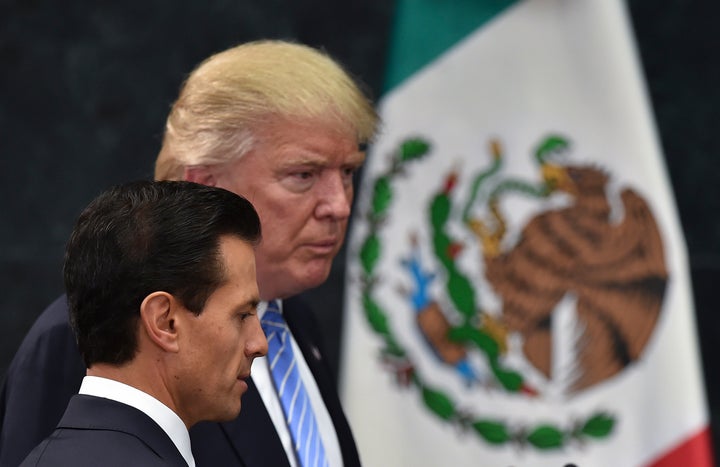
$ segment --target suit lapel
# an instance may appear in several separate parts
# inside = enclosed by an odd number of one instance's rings
[[[163,459],[168,460],[170,465],[187,466],[186,462],[168,435],[148,416],[136,408],[108,399],[85,395],[75,395],[70,401],[63,417],[59,423],[57,428],[69,428],[95,430],[110,430],[128,434],[137,438]]]
[[[334,385],[329,368],[326,363],[319,347],[317,344],[317,339],[312,334],[311,330],[307,325],[308,316],[302,316],[311,311],[307,310],[300,310],[296,307],[286,305],[283,310],[283,314],[297,344],[317,384],[324,401],[328,392],[334,392]]]

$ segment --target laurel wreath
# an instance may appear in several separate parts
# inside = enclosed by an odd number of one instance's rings
[[[583,444],[589,440],[605,438],[611,433],[615,424],[615,418],[609,412],[599,411],[587,417],[576,418],[563,427],[547,423],[532,426],[512,425],[503,420],[483,417],[460,407],[447,394],[425,382],[400,342],[396,339],[388,322],[388,315],[374,294],[379,279],[376,273],[376,267],[382,254],[380,231],[393,200],[393,180],[404,173],[408,164],[426,157],[430,151],[430,143],[420,138],[409,138],[402,142],[399,147],[391,156],[389,168],[374,180],[371,202],[367,214],[369,229],[358,254],[361,266],[361,287],[362,305],[367,321],[375,333],[383,339],[384,347],[381,351],[384,359],[395,362],[396,376],[415,386],[420,392],[425,406],[437,417],[462,429],[473,431],[486,442],[493,445],[514,444],[520,447],[531,446],[540,450],[548,450],[561,448],[572,442]],[[455,268],[454,261],[445,255],[450,240],[442,228],[449,215],[449,199],[438,194],[431,204],[431,223],[433,227],[433,241],[435,253],[443,264],[448,274],[448,292],[457,309],[466,317],[465,322],[449,330],[448,338],[456,342],[476,345],[486,356],[495,377],[507,391],[516,392],[523,386],[523,380],[521,374],[502,368],[499,362],[497,344],[489,335],[469,324],[469,317],[475,314],[474,303],[474,293],[469,281]]]

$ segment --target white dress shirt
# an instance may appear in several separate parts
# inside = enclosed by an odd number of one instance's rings
[[[126,384],[106,378],[94,376],[85,376],[80,387],[79,393],[113,400],[133,407],[143,412],[159,425],[172,441],[190,467],[195,467],[195,462],[192,454],[189,434],[185,425],[176,413],[158,400],[146,393]]]
[[[329,467],[343,467],[343,462],[338,439],[329,413],[322,399],[319,389],[293,336],[290,332],[292,347],[300,375],[309,397],[316,419],[328,462]],[[291,466],[294,467],[298,466],[290,432],[286,422],[281,403],[275,390],[267,357],[254,359],[251,371],[251,376],[265,405],[282,443]],[[258,314],[261,319],[267,307],[267,302],[262,302],[258,308]],[[282,313],[282,301],[279,309]],[[242,417],[242,410],[239,416]]]

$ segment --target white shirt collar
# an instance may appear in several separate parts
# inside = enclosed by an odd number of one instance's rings
[[[110,399],[133,407],[143,412],[159,425],[170,438],[190,467],[195,467],[195,462],[192,454],[189,434],[185,425],[177,414],[157,399],[142,391],[126,384],[106,378],[94,376],[85,376],[80,387],[79,394],[83,394]]]

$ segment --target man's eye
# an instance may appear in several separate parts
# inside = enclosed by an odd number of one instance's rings
[[[311,188],[317,176],[317,172],[312,170],[301,170],[299,171],[287,173],[282,180],[283,186],[290,191],[298,193],[303,192]]]
[[[342,174],[343,180],[346,185],[352,184],[354,176],[357,171],[357,167],[348,167],[342,169]]]

